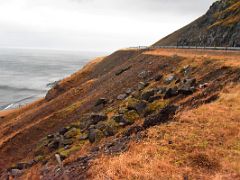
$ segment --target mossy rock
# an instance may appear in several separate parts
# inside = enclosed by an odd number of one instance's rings
[[[156,91],[156,89],[148,89],[150,90],[143,91],[141,95],[141,99],[148,101],[150,97],[154,96]]]
[[[106,137],[113,136],[115,135],[116,131],[114,130],[115,129],[109,126],[106,126],[104,130],[103,131],[103,132]]]
[[[98,142],[104,137],[104,133],[100,130],[96,129],[90,129],[88,137],[90,142],[92,143],[97,142]]]
[[[43,155],[39,155],[35,157],[34,160],[34,161],[39,162],[45,161],[43,160],[45,159]]]
[[[106,123],[102,121],[101,121],[95,125],[95,128],[100,130],[103,131],[106,127]]]
[[[78,129],[80,125],[80,122],[76,122],[74,123],[73,123],[66,127],[70,129],[73,128],[77,128]]]
[[[132,108],[130,107],[135,107],[136,105],[136,104],[140,103],[140,100],[133,98],[129,97],[131,98],[127,98],[123,103],[123,106],[122,107],[130,108],[128,107]]]
[[[104,128],[98,129],[101,130],[103,132],[104,136],[108,137],[111,136],[115,135],[118,131],[120,129],[120,125],[115,121],[112,119],[108,119],[108,120],[104,122]]]
[[[120,127],[118,123],[114,120],[112,119],[110,119],[105,122],[106,126],[108,126],[114,129],[115,130],[116,130]]]
[[[169,103],[169,101],[167,100],[157,100],[159,101],[155,101],[151,103],[149,103],[146,109],[146,113],[151,113],[162,109],[168,105]]]
[[[106,109],[102,112],[105,114],[108,114],[116,111],[117,110],[112,107],[110,107]]]
[[[105,136],[110,136],[114,135],[117,131],[119,126],[114,120],[110,118],[111,119],[109,119],[106,121],[102,121],[98,123],[98,124],[94,126],[94,128],[99,130],[103,132]]]
[[[147,105],[147,101],[145,101],[141,100],[141,101],[137,99],[133,98],[130,98],[126,100],[125,104],[127,109],[129,110],[133,110],[137,111],[138,114],[142,114],[144,112]]]
[[[120,114],[123,114],[127,112],[129,110],[125,107],[120,107],[118,110],[119,115]]]
[[[62,142],[62,143],[64,146],[73,144],[74,140],[73,142],[73,139],[64,139]]]
[[[78,139],[81,141],[87,140],[88,138],[88,134],[86,133],[81,133],[81,134],[77,136],[77,140]]]
[[[59,149],[57,153],[62,157],[65,158],[69,157],[70,153],[71,155],[72,153],[80,150],[82,146],[81,144],[73,146],[72,147],[68,149],[62,148]]]
[[[123,117],[124,117],[125,120],[129,122],[129,124],[133,124],[135,121],[135,119],[136,121],[139,117],[138,113],[134,110],[133,110],[126,112]]]
[[[79,128],[82,130],[84,130],[88,128],[92,123],[92,121],[88,118],[83,118],[85,119],[81,119],[81,121],[79,123]]]
[[[141,92],[139,91],[134,91],[132,94],[132,98],[139,99],[141,95]]]
[[[64,134],[64,137],[68,139],[73,138],[80,134],[80,129],[75,128],[71,128],[69,131]]]

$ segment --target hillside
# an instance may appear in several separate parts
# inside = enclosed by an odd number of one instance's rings
[[[201,179],[205,180],[214,179],[240,179],[240,59],[240,51],[181,49],[163,49],[122,49],[107,56],[94,59],[83,68],[77,72],[59,82],[41,99],[18,109],[0,112],[0,179],[20,179],[24,180],[41,179],[45,180],[88,179],[104,180],[109,179],[119,180],[146,179],[153,180],[164,179]],[[176,39],[183,45],[202,45],[217,46],[222,45],[239,46],[239,1],[233,0],[223,0],[213,4],[208,13],[191,24],[154,44],[157,45],[175,45]]]
[[[232,179],[240,177],[239,170],[239,124],[240,106],[239,102],[240,56],[239,52],[180,50],[163,49],[161,50],[120,50],[107,57],[97,59],[88,64],[80,71],[65,79],[48,92],[45,98],[1,117],[0,152],[1,179],[9,175],[22,179],[58,179],[66,176],[70,179],[116,179],[164,179],[164,177],[175,179],[182,177],[209,179],[221,176]],[[61,155],[64,165],[64,173],[59,167],[54,156],[56,153]]]
[[[162,39],[153,45],[154,46],[200,46],[205,47],[203,46],[214,47],[214,46],[221,47],[240,47],[240,0],[222,0],[220,1],[216,1],[210,8],[205,15],[204,15],[188,25]]]

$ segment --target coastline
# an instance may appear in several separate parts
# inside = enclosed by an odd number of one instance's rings
[[[0,106],[0,111],[3,110],[8,110],[15,109],[30,103],[34,101],[40,97],[39,95],[31,95],[33,96],[29,96],[21,99],[17,101],[13,102]]]
[[[2,119],[12,114],[17,114],[17,115],[24,111],[28,110],[37,105],[41,103],[44,99],[44,97],[35,99],[34,100],[27,103],[18,107],[10,109],[6,109],[0,110],[0,119]]]

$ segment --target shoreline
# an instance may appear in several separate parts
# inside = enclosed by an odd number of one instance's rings
[[[15,108],[9,109],[4,109],[0,110],[0,119],[2,119],[11,114],[16,113],[21,113],[21,111],[24,111],[34,106],[39,103],[43,100],[44,100],[44,97],[41,97],[37,98],[32,101],[27,103]]]
[[[36,100],[39,98],[42,98],[37,96],[40,96],[38,95],[34,95],[26,97],[14,102],[10,103],[0,106],[0,111],[4,110],[8,110],[15,109],[19,108]]]

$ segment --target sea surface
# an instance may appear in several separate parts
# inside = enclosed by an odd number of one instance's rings
[[[46,95],[46,92],[51,88],[51,84],[64,78],[70,75],[75,72],[81,68],[92,59],[98,56],[104,55],[104,53],[97,52],[65,51],[46,50],[14,49],[0,49],[0,110],[16,108]]]

